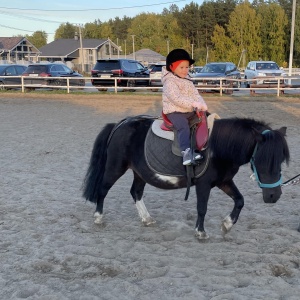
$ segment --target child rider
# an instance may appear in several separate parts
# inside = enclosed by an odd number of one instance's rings
[[[193,82],[188,75],[189,67],[195,62],[184,49],[174,49],[167,55],[166,62],[166,68],[163,68],[162,75],[163,91],[162,95],[163,111],[171,122],[178,133],[178,140],[183,158],[183,165],[188,165],[192,163],[193,154],[190,148],[190,136],[189,119],[194,113],[195,109],[207,111],[207,106],[204,100],[195,87]],[[194,159],[200,159],[202,155],[198,155]]]

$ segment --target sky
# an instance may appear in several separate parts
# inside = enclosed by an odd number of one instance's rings
[[[12,0],[10,1],[1,1],[0,8],[0,37],[8,37],[20,35],[31,35],[36,31],[42,30],[48,34],[48,43],[53,41],[55,30],[63,23],[68,22],[74,24],[79,24],[84,25],[85,23],[92,22],[99,19],[103,22],[119,17],[121,20],[124,16],[133,17],[143,12],[156,13],[162,13],[164,8],[169,9],[170,5],[175,4],[181,9],[192,2],[192,0],[177,0],[173,1],[167,0],[149,0],[145,1],[137,0],[115,0],[111,2],[106,0],[91,0],[87,1],[79,0],[52,0],[48,1],[34,0]],[[198,0],[193,2],[200,4]]]

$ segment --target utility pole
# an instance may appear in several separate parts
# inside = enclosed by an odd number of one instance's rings
[[[289,66],[289,71],[288,75],[291,76],[292,74],[293,55],[294,39],[294,34],[295,20],[296,4],[296,0],[293,0],[292,11],[292,16],[291,29],[290,46]],[[288,83],[291,84],[291,79],[289,79]]]
[[[135,35],[131,35],[132,37],[133,42],[132,40],[133,46],[133,58],[135,61],[135,48],[134,39]]]
[[[208,63],[209,57],[209,49],[207,45],[206,47],[206,65]]]
[[[118,53],[118,60],[119,58],[119,49],[120,51],[119,46],[119,41],[117,37],[117,45],[118,49],[117,47],[118,51],[117,49]]]
[[[127,48],[126,41],[127,40],[124,40],[124,44],[125,56],[125,60],[127,56],[126,53],[127,49],[125,48]]]
[[[238,63],[237,68],[240,68],[240,64],[243,57],[244,59],[245,52],[247,52],[244,48],[241,53],[241,55]]]
[[[191,44],[192,48],[192,59],[193,59],[194,45],[195,44]]]
[[[82,36],[81,26],[80,24],[78,25],[79,31],[80,45],[80,49],[81,65],[81,71],[84,72],[84,58],[83,51]]]
[[[169,50],[169,40],[167,40],[167,55],[170,51]]]

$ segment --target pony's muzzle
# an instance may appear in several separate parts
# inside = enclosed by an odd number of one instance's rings
[[[281,197],[282,191],[280,186],[273,188],[263,188],[263,199],[265,203],[276,203],[279,199]]]

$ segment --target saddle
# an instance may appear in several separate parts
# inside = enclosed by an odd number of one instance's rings
[[[191,149],[194,151],[201,151],[205,149],[208,139],[208,129],[206,112],[198,111],[189,119],[190,132],[191,140]],[[177,130],[173,126],[173,125],[166,115],[162,112],[162,121],[160,124],[160,130],[169,132],[168,131],[173,133],[173,135],[169,135],[168,139],[173,140],[172,147],[172,153],[178,156],[181,156],[181,149],[180,151],[177,135]],[[157,130],[154,130],[154,133],[157,133]],[[165,138],[167,138],[166,136],[165,134]],[[162,137],[164,136],[159,135]]]
[[[182,166],[182,156],[177,137],[177,131],[173,129],[173,125],[166,115],[162,114],[162,119],[156,119],[149,130],[145,142],[145,156],[148,167],[156,173],[168,176],[183,176],[187,177],[187,190],[185,200],[187,200],[191,184],[192,179],[201,177],[205,172],[210,161],[207,146],[209,135],[212,131],[214,120],[220,118],[216,113],[206,115],[206,112],[198,112],[200,113],[195,113],[189,122],[191,130],[191,147],[192,151],[202,151],[203,159],[199,162],[195,161],[195,164],[188,166]]]

